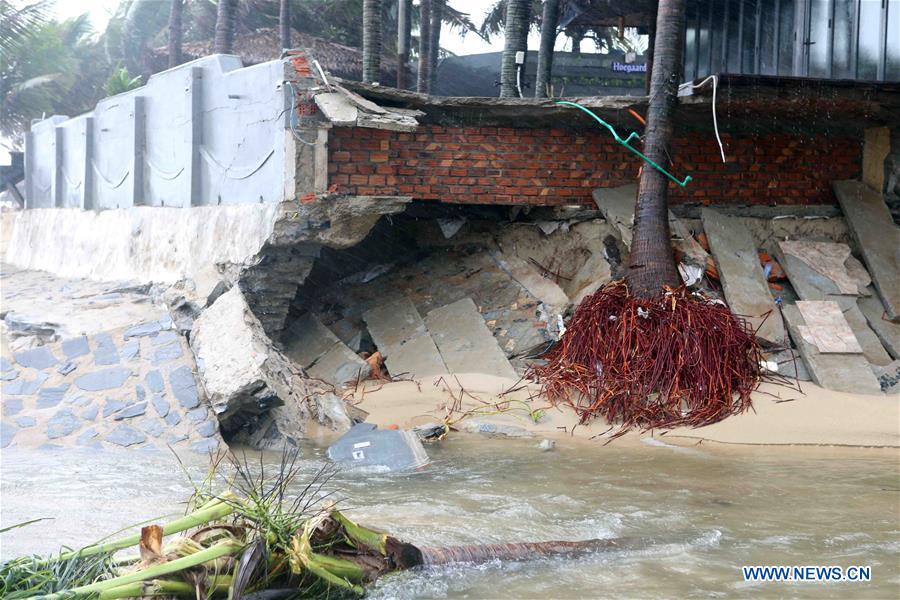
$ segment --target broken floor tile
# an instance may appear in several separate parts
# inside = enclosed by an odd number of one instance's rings
[[[105,404],[104,403],[103,416],[105,418],[111,415],[124,408],[127,404],[125,401],[112,399],[107,398]]]
[[[114,420],[118,421],[143,415],[146,411],[147,402],[141,402],[128,405],[113,415]]]
[[[155,365],[179,359],[183,356],[183,350],[180,341],[174,341],[155,348],[154,352],[153,361]]]
[[[47,346],[40,346],[27,351],[14,354],[17,363],[24,367],[39,369],[45,369],[57,364],[58,361]]]
[[[69,384],[64,384],[57,387],[45,387],[39,391],[36,406],[38,409],[54,407],[60,403],[69,387]]]
[[[49,439],[55,439],[67,436],[74,432],[80,426],[80,420],[68,409],[63,409],[57,413],[47,421],[47,427],[46,434]]]
[[[161,346],[175,341],[179,341],[181,336],[177,332],[169,330],[170,331],[162,331],[157,335],[151,338],[151,342],[153,346]]]
[[[158,370],[153,370],[148,372],[145,378],[147,385],[152,392],[160,393],[165,391],[165,386],[163,378],[161,374]]]
[[[0,357],[0,372],[4,373],[15,369],[12,363],[4,357]]]
[[[105,436],[106,441],[121,446],[126,447],[142,443],[146,441],[147,437],[144,433],[133,427],[125,424],[120,424]]]
[[[77,367],[75,363],[71,361],[67,361],[59,367],[57,368],[57,372],[63,375],[67,375],[76,369]]]
[[[141,430],[153,437],[160,437],[164,431],[162,424],[156,419],[146,419],[138,425]]]
[[[79,435],[76,441],[77,445],[85,445],[95,438],[99,435],[96,429],[91,428]]]
[[[19,373],[17,370],[13,369],[12,370],[4,371],[0,374],[0,381],[13,381],[18,377]]]
[[[120,388],[132,373],[130,369],[123,367],[113,367],[99,370],[82,375],[75,379],[75,385],[85,391],[99,391]]]
[[[47,374],[43,372],[39,372],[33,380],[27,380],[20,378],[12,382],[4,382],[2,386],[2,391],[4,396],[17,395],[34,395],[48,378]]]
[[[106,366],[119,364],[120,360],[117,348],[111,336],[107,333],[101,333],[94,336],[94,364],[101,366]]]
[[[140,346],[138,340],[132,340],[125,343],[121,348],[121,356],[124,360],[129,361],[133,360],[139,357],[140,351]]]
[[[17,432],[17,428],[10,424],[4,422],[0,422],[0,448],[5,448],[9,446]]]
[[[170,411],[165,418],[166,423],[171,427],[174,427],[181,423],[182,418],[178,412],[174,411]]]
[[[169,383],[176,398],[184,409],[191,409],[199,406],[199,398],[196,383],[191,369],[187,366],[182,366],[169,371]]]
[[[62,342],[63,352],[68,360],[72,360],[78,357],[88,354],[90,351],[88,341],[86,336],[81,336],[79,337],[70,339]]]
[[[152,321],[150,322],[142,323],[129,328],[124,332],[123,336],[126,341],[134,337],[141,337],[153,335],[161,331],[162,327],[160,321]]]
[[[196,452],[203,453],[209,453],[218,450],[219,442],[215,439],[209,438],[195,442],[191,445],[191,449]]]
[[[34,417],[28,416],[23,416],[15,418],[16,424],[21,428],[29,428],[35,426],[37,421]]]
[[[216,423],[212,420],[207,420],[197,426],[196,431],[203,437],[209,437],[213,435],[217,430]]]
[[[97,404],[93,404],[81,412],[81,419],[88,421],[94,421],[97,416],[99,411],[99,407]]]
[[[18,414],[22,410],[23,406],[23,402],[21,399],[13,398],[4,398],[2,405],[2,412],[3,416],[12,416]]]
[[[163,394],[153,394],[151,398],[151,402],[157,414],[160,418],[164,418],[168,415],[170,407],[168,401],[165,399]]]

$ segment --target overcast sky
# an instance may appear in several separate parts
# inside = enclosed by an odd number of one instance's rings
[[[92,23],[96,30],[102,31],[118,5],[120,0],[56,0],[56,13],[59,18],[70,18],[86,12],[90,14]],[[442,46],[455,54],[461,55],[495,51],[501,51],[503,47],[503,36],[495,36],[490,43],[471,33],[462,38],[456,33],[445,32],[441,37]],[[480,26],[486,13],[494,3],[492,0],[449,0],[448,5],[462,12],[469,14],[472,21]],[[539,42],[539,34],[532,30],[529,41],[529,48],[536,49]],[[559,36],[556,50],[562,50],[567,41],[564,36]],[[158,0],[167,4],[169,0]],[[586,46],[585,51],[591,51]]]

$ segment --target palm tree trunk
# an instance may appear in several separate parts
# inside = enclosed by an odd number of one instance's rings
[[[520,560],[532,560],[545,557],[560,556],[572,557],[605,551],[638,551],[662,544],[677,543],[683,544],[689,540],[690,536],[683,534],[673,534],[665,537],[653,538],[631,537],[566,541],[527,542],[503,544],[479,544],[464,546],[434,547],[415,547],[420,554],[421,565],[440,565],[459,562],[483,563],[495,560],[515,561]]]
[[[168,59],[168,67],[172,68],[179,65],[182,60],[182,41],[183,37],[182,24],[182,18],[183,0],[171,0],[169,20]]]
[[[440,41],[443,12],[447,0],[432,0],[429,42],[429,62],[427,92],[432,95],[434,89],[437,71],[437,66],[440,48]]]
[[[218,3],[214,42],[214,52],[222,54],[231,54],[233,51],[235,16],[237,0],[219,0]]]
[[[419,52],[417,86],[417,91],[421,93],[427,93],[428,82],[430,81],[430,60],[431,0],[421,0],[420,7],[419,32]]]
[[[535,97],[547,97],[551,78],[555,42],[557,33],[558,15],[558,0],[545,0],[543,6],[541,29],[541,37],[538,60],[535,90]]]
[[[363,67],[362,78],[364,83],[378,83],[380,76],[380,67],[382,43],[381,24],[381,0],[363,0]]]
[[[399,0],[398,7],[398,39],[397,43],[398,55],[397,86],[400,89],[406,89],[409,64],[411,32],[411,18],[412,0]]]
[[[671,245],[668,218],[667,192],[668,180],[661,172],[645,164],[641,174],[627,277],[627,282],[632,295],[647,298],[663,294],[663,286],[677,286],[680,282]],[[673,115],[677,100],[678,83],[681,79],[681,62],[683,39],[685,0],[660,0],[657,15],[650,97],[644,143],[644,154],[663,168],[669,168],[669,147],[673,130]]]
[[[281,49],[287,49],[292,47],[291,34],[291,25],[290,4],[290,0],[280,0],[279,23]]]
[[[516,52],[527,52],[527,36],[530,23],[530,12],[531,4],[530,0],[507,0],[506,16],[504,25],[505,43],[501,65],[501,84],[500,97],[519,97],[519,92],[517,84],[517,71],[519,67],[516,63]],[[521,69],[524,71],[524,64]]]

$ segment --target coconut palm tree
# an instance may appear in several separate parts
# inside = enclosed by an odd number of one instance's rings
[[[292,47],[291,36],[291,25],[290,21],[291,17],[290,4],[290,0],[280,0],[279,21],[280,38],[281,48],[284,49]]]
[[[171,0],[170,12],[168,29],[169,33],[168,46],[168,67],[173,68],[181,63],[183,31],[182,24],[183,0]]]
[[[237,0],[218,0],[214,41],[214,53],[229,54],[233,52],[233,46],[235,23],[235,16]]]
[[[406,89],[407,85],[407,79],[410,51],[412,17],[412,0],[398,0],[398,31],[397,48],[398,56],[397,87],[401,89]]]
[[[551,77],[553,56],[556,37],[559,12],[559,0],[544,0],[541,21],[541,37],[538,60],[535,90],[535,97],[547,97]]]
[[[627,283],[632,294],[646,298],[662,294],[664,286],[677,286],[680,281],[670,241],[667,199],[668,180],[660,171],[645,165],[642,171],[634,217],[633,237],[627,274]],[[669,149],[673,128],[673,113],[677,101],[678,83],[681,79],[681,58],[683,47],[685,0],[660,0],[658,7],[649,103],[643,149],[648,158],[665,168],[669,166]]]
[[[517,80],[519,67],[524,71],[524,64],[520,66],[516,64],[516,56],[518,52],[527,53],[527,37],[531,19],[531,0],[507,0],[504,29],[505,37],[505,43],[501,63],[501,84],[500,97],[519,97],[521,82]]]
[[[417,91],[421,93],[427,93],[430,79],[430,52],[431,46],[430,42],[431,22],[431,0],[421,0],[419,10],[419,53],[417,87]]]
[[[446,0],[432,0],[429,39],[429,66],[427,86],[427,91],[429,94],[433,93],[437,72],[437,66],[440,50],[440,41],[443,18]]]
[[[381,0],[363,0],[363,67],[362,78],[365,83],[376,83],[379,79],[382,43],[381,26]]]

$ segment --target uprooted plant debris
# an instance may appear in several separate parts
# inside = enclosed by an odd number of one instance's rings
[[[10,599],[41,597],[46,599],[95,598],[106,600],[135,597],[260,599],[358,597],[365,594],[365,586],[386,573],[423,566],[460,562],[481,563],[496,560],[527,560],[550,556],[575,556],[598,551],[644,550],[650,545],[686,542],[682,533],[664,540],[653,538],[621,538],[434,547],[421,547],[353,522],[329,499],[333,493],[323,491],[337,471],[326,465],[306,482],[299,481],[298,450],[284,450],[280,466],[268,470],[230,456],[230,466],[217,456],[207,480],[197,487],[187,515],[163,525],[145,526],[138,533],[115,541],[98,543],[51,557],[23,557],[0,564],[0,597]],[[217,480],[227,481],[227,492],[210,492]],[[133,556],[118,557],[120,551]],[[30,521],[12,528],[28,526]]]
[[[686,288],[668,289],[659,298],[647,300],[632,296],[623,281],[610,283],[582,301],[567,324],[565,334],[545,356],[546,364],[531,366],[529,376],[542,384],[543,392],[551,401],[571,404],[583,422],[603,416],[610,424],[621,424],[620,434],[632,427],[643,429],[706,425],[751,408],[751,396],[761,379],[761,351],[753,332],[745,321],[732,314],[725,305]]]

